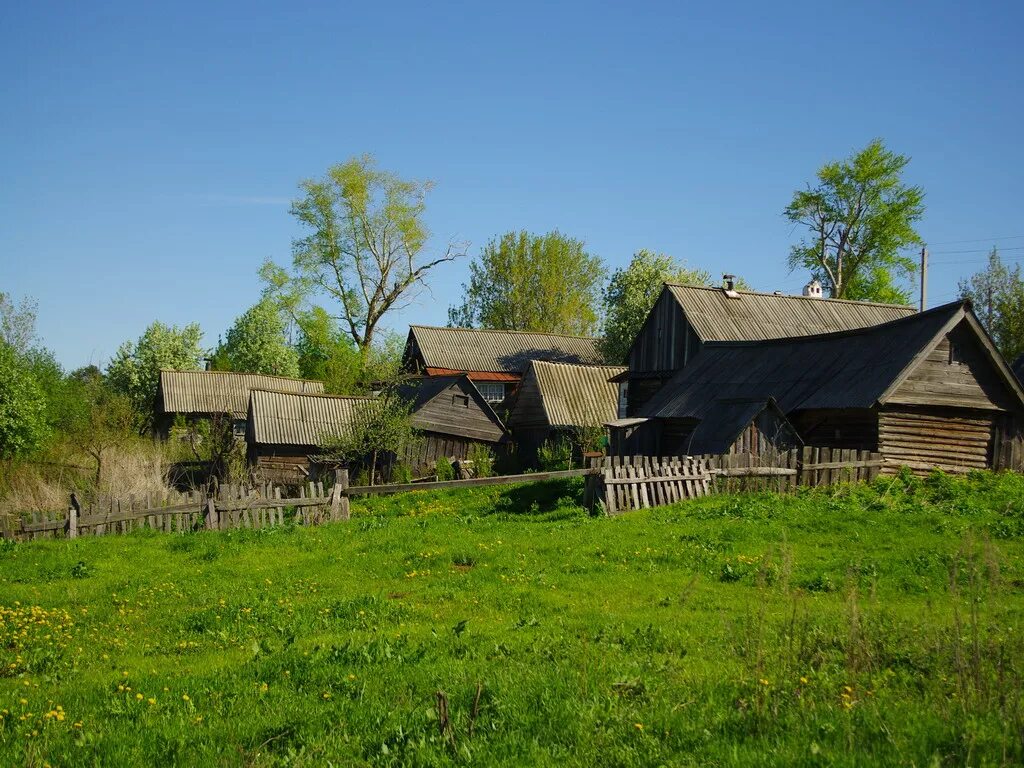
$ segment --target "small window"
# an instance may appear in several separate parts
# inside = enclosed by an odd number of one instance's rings
[[[468,395],[458,394],[453,394],[453,405],[458,406],[467,407],[468,409],[470,399]]]
[[[960,365],[964,362],[963,357],[963,351],[960,344],[951,340],[949,344],[949,365]]]
[[[503,383],[487,383],[483,382],[477,384],[478,390],[487,402],[499,402],[503,400],[505,396],[505,388]]]

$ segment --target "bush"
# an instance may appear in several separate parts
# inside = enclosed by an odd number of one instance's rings
[[[438,481],[442,481],[453,480],[455,477],[454,467],[447,457],[439,457],[435,462],[435,473]]]
[[[468,451],[467,460],[471,462],[475,477],[480,478],[492,476],[494,473],[494,465],[495,459],[493,451],[487,446],[477,443],[472,443]]]
[[[391,482],[400,484],[411,483],[413,479],[412,469],[406,463],[398,463],[393,466],[391,473]]]
[[[538,448],[537,457],[539,466],[542,471],[556,471],[570,468],[573,452],[572,444],[562,436],[555,439],[547,440]]]

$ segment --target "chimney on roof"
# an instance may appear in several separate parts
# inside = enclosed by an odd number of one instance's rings
[[[725,291],[734,291],[735,275],[731,274],[723,274],[722,278],[725,283]]]
[[[804,297],[813,298],[823,298],[823,289],[821,283],[816,279],[812,279],[809,283],[804,286],[802,294]]]

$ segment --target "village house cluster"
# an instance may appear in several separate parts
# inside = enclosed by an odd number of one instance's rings
[[[412,424],[423,436],[405,460],[416,476],[428,475],[439,457],[464,461],[477,443],[496,453],[514,452],[522,466],[535,465],[538,449],[548,441],[581,429],[604,429],[606,450],[613,455],[670,456],[742,453],[757,455],[807,446],[880,452],[885,473],[905,466],[920,474],[936,468],[955,474],[985,468],[1024,467],[1024,391],[1016,375],[996,349],[967,302],[956,302],[918,313],[911,307],[823,298],[820,285],[812,281],[799,296],[690,285],[666,284],[624,361],[603,361],[596,339],[528,332],[411,326],[407,339],[398,394],[411,408]],[[166,431],[176,418],[229,417],[255,471],[274,482],[300,481],[309,476],[326,434],[336,433],[375,398],[326,395],[320,382],[261,375],[206,371],[161,371],[157,400],[158,422]]]

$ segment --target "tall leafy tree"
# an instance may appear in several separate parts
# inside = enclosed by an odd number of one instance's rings
[[[39,449],[50,433],[50,427],[48,423],[46,396],[25,360],[6,342],[0,341],[0,459],[10,459],[23,456]]]
[[[330,309],[358,349],[364,352],[371,348],[381,321],[390,312],[407,306],[432,269],[461,255],[453,243],[438,255],[427,256],[427,245],[430,235],[424,219],[429,182],[404,180],[393,173],[378,169],[369,155],[330,167],[323,178],[301,182],[302,196],[295,200],[290,210],[307,234],[293,243],[292,272],[267,261],[260,272],[269,292],[295,308],[310,296],[324,296],[331,302]]]
[[[205,354],[200,345],[202,333],[198,324],[190,324],[180,328],[156,321],[149,326],[136,342],[127,341],[120,347],[107,368],[107,378],[114,390],[127,396],[136,412],[141,427],[148,427],[152,420],[160,369],[199,370]]]
[[[508,233],[488,243],[470,266],[470,281],[463,286],[464,300],[462,304],[449,310],[449,322],[456,326],[587,335],[597,330],[601,286],[606,270],[600,258],[587,252],[583,242],[555,231],[542,235],[520,231]]]
[[[1020,263],[1010,267],[1002,261],[997,249],[992,248],[985,268],[959,283],[959,293],[962,298],[970,300],[980,320],[1005,358],[1012,362],[1024,352],[1024,281],[1022,277]]]
[[[227,369],[239,372],[258,373],[295,377],[299,376],[299,357],[295,349],[289,345],[286,336],[286,324],[279,306],[270,298],[264,298],[238,318],[227,333],[225,341],[216,356],[226,364]]]
[[[915,274],[916,261],[905,253],[906,248],[922,243],[914,226],[924,213],[924,193],[920,187],[906,185],[901,178],[910,158],[888,150],[878,138],[847,160],[828,162],[818,171],[816,184],[794,194],[784,213],[789,220],[805,229],[805,238],[791,249],[789,263],[790,269],[807,268],[828,290],[831,297],[909,301],[909,293],[897,283]]]
[[[37,308],[37,303],[32,299],[25,297],[17,304],[8,293],[0,292],[0,341],[7,343],[14,351],[23,351],[37,344],[36,328]]]
[[[643,249],[636,252],[627,267],[617,269],[612,275],[603,293],[604,320],[602,328],[601,349],[606,360],[613,363],[624,361],[631,345],[655,303],[665,282],[677,282],[702,285],[711,285],[711,275],[708,271],[688,267],[685,262],[666,255]]]

